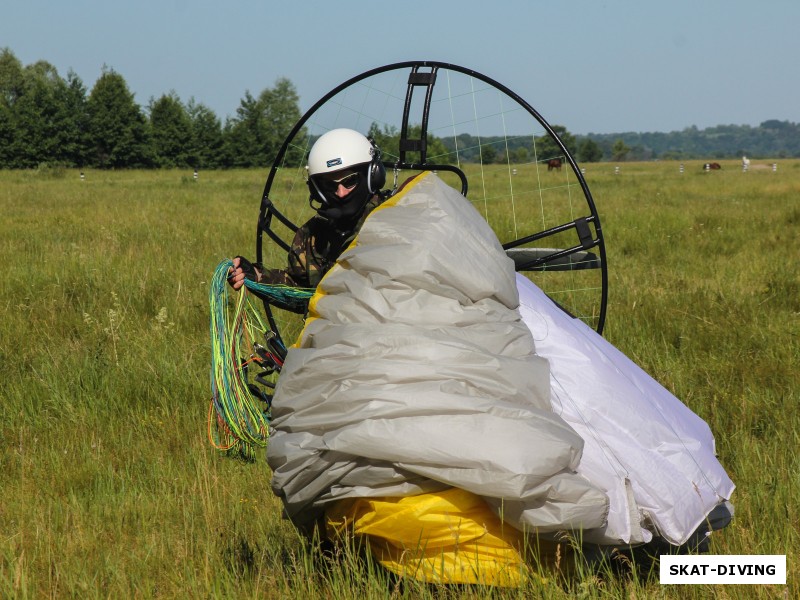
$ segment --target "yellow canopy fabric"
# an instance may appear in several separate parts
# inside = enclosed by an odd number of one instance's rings
[[[398,575],[432,583],[457,584],[482,584],[517,588],[533,574],[525,558],[527,546],[524,534],[501,520],[479,496],[455,487],[444,491],[405,497],[381,498],[355,498],[338,501],[326,510],[326,533],[330,539],[346,539],[350,535],[358,542],[364,542],[378,563],[388,570]],[[541,552],[552,554],[556,544],[544,542]]]

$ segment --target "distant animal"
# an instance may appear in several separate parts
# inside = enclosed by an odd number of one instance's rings
[[[547,164],[548,166],[548,171],[555,169],[560,171],[562,167],[562,162],[560,159],[554,158],[556,159],[550,159]]]
[[[742,159],[742,167],[745,171],[749,168],[750,164],[750,160],[745,156],[743,156]]]
[[[715,162],[711,162],[713,163],[705,163],[702,168],[706,171],[711,170],[719,170],[722,168],[720,164]]]

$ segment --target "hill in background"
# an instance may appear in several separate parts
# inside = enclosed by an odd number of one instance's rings
[[[800,158],[800,124],[787,121],[767,120],[756,127],[745,125],[723,125],[702,129],[695,126],[667,133],[657,132],[638,133],[634,132],[603,134],[574,135],[562,126],[554,124],[553,128],[567,148],[579,162],[671,160],[740,158],[746,156],[753,158]],[[521,135],[509,138],[485,136],[480,139],[466,134],[457,136],[461,159],[475,163],[478,159],[478,148],[493,145],[522,160],[529,155],[531,146],[531,135]],[[558,155],[561,151],[554,147],[539,152],[539,159]],[[453,139],[441,139],[448,150],[453,150]],[[537,144],[541,151],[545,139],[537,137]],[[498,153],[498,158],[504,160],[505,156]]]
[[[756,127],[745,125],[723,125],[702,129],[692,126],[680,131],[665,133],[654,132],[642,133],[629,132],[616,134],[589,134],[585,136],[575,136],[578,141],[588,138],[597,143],[603,151],[604,157],[610,157],[613,145],[620,139],[629,149],[627,160],[719,158],[738,158],[744,156],[759,158],[781,158],[800,157],[800,124],[787,121],[767,120]]]

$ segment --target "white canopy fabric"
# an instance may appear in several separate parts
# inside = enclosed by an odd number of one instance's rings
[[[610,499],[609,521],[602,530],[584,533],[584,540],[607,544],[648,542],[655,533],[675,545],[683,544],[718,504],[730,499],[734,486],[715,456],[713,436],[707,424],[627,357],[579,319],[572,318],[559,308],[532,282],[518,273],[517,280],[520,297],[520,314],[533,334],[538,354],[550,363],[551,399],[553,410],[568,422],[584,440],[584,453],[578,471],[607,493]]]
[[[518,528],[546,533],[567,529],[584,531],[585,539],[611,544],[648,541],[648,526],[678,544],[689,535],[716,502],[729,496],[732,486],[713,456],[713,442],[707,426],[676,400],[664,400],[663,390],[618,352],[558,310],[534,285],[519,276],[486,222],[461,195],[432,174],[420,175],[368,217],[358,236],[320,283],[299,341],[289,351],[275,393],[268,454],[273,491],[282,498],[288,516],[302,529],[320,517],[327,504],[342,498],[403,496],[455,486],[482,496],[505,521]],[[637,402],[635,411],[626,402],[631,394]]]

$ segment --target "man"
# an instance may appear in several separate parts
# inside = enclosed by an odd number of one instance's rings
[[[235,290],[241,288],[246,278],[260,283],[289,285],[295,287],[316,287],[324,275],[333,265],[342,252],[354,239],[370,212],[384,201],[385,196],[380,193],[386,178],[379,148],[365,136],[351,129],[334,129],[322,135],[311,148],[308,159],[308,184],[310,195],[310,203],[318,213],[298,229],[290,248],[287,267],[283,269],[266,269],[259,263],[254,264],[240,256],[234,257],[229,282]]]

